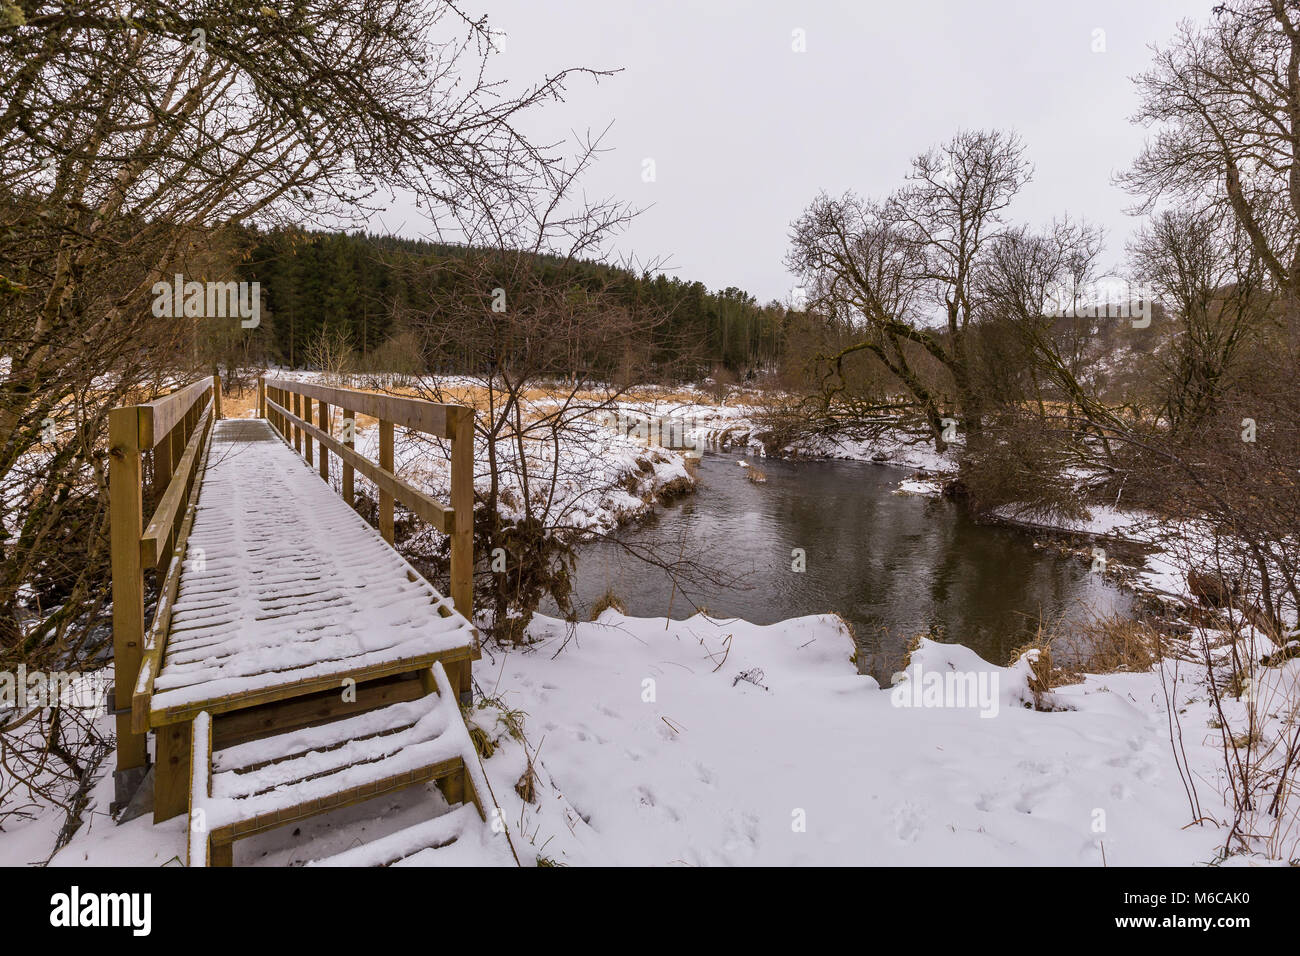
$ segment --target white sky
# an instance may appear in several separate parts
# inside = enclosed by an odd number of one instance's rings
[[[518,84],[568,65],[624,69],[600,84],[580,78],[563,104],[545,108],[529,131],[544,141],[612,123],[604,154],[587,180],[588,193],[651,207],[616,241],[615,253],[668,260],[670,274],[718,289],[736,284],[764,301],[788,298],[792,280],[782,265],[790,223],[820,189],[880,196],[901,184],[910,157],[963,128],[1015,128],[1023,138],[1036,175],[1012,211],[1017,218],[1039,225],[1066,211],[1107,229],[1107,264],[1117,264],[1135,221],[1124,212],[1132,200],[1110,182],[1134,158],[1146,134],[1128,120],[1138,105],[1130,78],[1149,63],[1148,43],[1168,41],[1181,18],[1207,19],[1215,0],[1090,0],[1086,3],[998,0],[979,3],[950,0],[765,0],[756,3],[737,0],[493,0],[488,10],[494,29],[505,32],[504,50],[492,62],[502,78]],[[371,221],[374,228],[417,234],[416,221],[395,209]],[[654,159],[656,181],[642,181],[643,159]],[[804,30],[806,53],[792,50],[794,30]],[[1104,30],[1104,52],[1093,52],[1094,30]]]

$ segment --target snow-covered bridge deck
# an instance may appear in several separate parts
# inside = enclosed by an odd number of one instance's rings
[[[235,840],[406,787],[435,781],[450,804],[472,805],[481,824],[493,804],[457,704],[470,690],[470,662],[479,657],[478,636],[469,618],[472,604],[473,416],[471,409],[279,380],[259,383],[257,418],[221,420],[220,381],[214,376],[150,404],[114,409],[109,427],[119,808],[146,789],[149,732],[155,737],[152,790],[155,823],[189,810],[203,819],[191,840],[191,861],[230,864]],[[392,473],[393,428],[397,423],[448,439],[452,452],[452,507],[434,501]],[[395,500],[451,537],[451,599],[445,597],[392,547]],[[391,863],[419,853],[424,860],[464,834],[471,837],[454,856],[472,853],[489,835],[468,832],[462,812],[455,827],[423,825],[360,857]],[[380,420],[380,463],[360,457],[351,445],[358,411]],[[352,506],[356,471],[375,482],[380,528],[375,530]],[[157,607],[147,629],[144,617],[144,571],[151,566],[160,572]],[[342,464],[342,499],[330,484],[330,453]],[[146,460],[152,515],[144,521]],[[342,409],[342,438],[333,428]]]
[[[287,688],[299,693],[338,688],[348,678],[358,682],[472,657],[475,641],[472,625],[372,528],[277,437],[265,419],[219,421],[214,427],[161,668],[154,681],[150,710],[151,727],[191,719],[199,712],[220,713],[283,696]]]

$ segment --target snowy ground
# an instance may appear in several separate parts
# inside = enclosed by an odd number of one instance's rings
[[[540,617],[533,626],[534,646],[480,662],[475,680],[494,701],[471,715],[497,744],[485,767],[521,860],[578,865],[799,865],[803,864],[1190,865],[1214,862],[1226,832],[1213,824],[1185,827],[1193,817],[1172,756],[1164,694],[1156,673],[1103,675],[1053,692],[1054,713],[1029,709],[1025,667],[995,668],[962,647],[926,642],[914,652],[907,678],[891,691],[854,672],[850,637],[833,616],[806,617],[763,628],[737,621],[633,619],[610,610],[597,622],[570,625]],[[338,812],[236,845],[239,864],[285,865],[341,850],[446,810],[432,787]],[[146,817],[118,828],[105,815],[111,777],[99,781],[86,826],[52,862],[56,865],[173,865],[184,856],[184,818],[154,827]],[[1194,667],[1169,672],[1203,814],[1218,821],[1227,817],[1218,785],[1219,738]],[[23,863],[46,857],[58,817],[51,815],[0,839],[0,863]],[[968,675],[968,697],[934,690],[932,675]],[[532,757],[536,771],[531,802],[525,803],[515,788]],[[508,732],[501,707],[522,712],[525,745]],[[1300,661],[1274,671],[1277,680],[1300,680]],[[1232,863],[1262,863],[1262,857],[1237,855]]]
[[[1028,710],[1025,669],[994,667],[963,647],[926,642],[912,657],[914,688],[928,686],[927,674],[985,674],[998,688],[980,707],[901,706],[913,693],[884,690],[849,664],[852,643],[835,617],[806,617],[763,628],[737,621],[635,619],[607,610],[598,622],[569,627],[551,619],[533,625],[539,645],[480,668],[480,683],[498,681],[509,705],[527,712],[526,735],[558,789],[525,814],[525,826],[558,862],[646,865],[935,864],[1181,865],[1211,862],[1225,833],[1212,825],[1182,829],[1193,818],[1172,757],[1164,696],[1155,673],[1096,676],[1054,694],[1060,712]],[[1223,803],[1215,785],[1221,755],[1202,689],[1184,665],[1174,687],[1204,813],[1222,820]]]
[[[1053,692],[1054,713],[1030,709],[1025,669],[990,666],[963,647],[924,642],[899,687],[884,690],[849,664],[852,644],[836,617],[806,617],[763,628],[737,621],[633,619],[608,610],[599,621],[571,626],[543,617],[532,626],[535,646],[482,661],[475,672],[480,688],[495,701],[472,714],[498,748],[484,764],[521,859],[577,865],[798,865],[803,864],[1190,865],[1214,862],[1226,831],[1212,824],[1184,827],[1193,818],[1173,759],[1164,694],[1156,673],[1098,676]],[[285,865],[341,850],[446,809],[432,788],[337,813],[236,846],[240,864]],[[88,824],[53,863],[161,865],[184,856],[184,823],[176,820],[154,828],[146,818],[115,828],[103,813],[110,789],[106,778],[98,785]],[[1219,786],[1219,738],[1195,667],[1168,670],[1203,814],[1220,822],[1227,816]],[[15,864],[45,857],[54,817],[4,838],[3,861]],[[935,690],[933,675],[967,675],[967,697]],[[515,788],[532,757],[536,771],[531,802],[525,803]],[[521,712],[525,744],[508,733],[501,707]],[[1273,671],[1278,681],[1300,679],[1300,662]],[[1238,855],[1232,863],[1262,862],[1262,858]]]

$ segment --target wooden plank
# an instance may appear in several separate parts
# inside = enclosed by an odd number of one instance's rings
[[[457,611],[469,621],[473,622],[473,583],[474,561],[473,525],[474,507],[474,414],[471,408],[460,408],[454,419],[454,433],[451,444],[451,500],[453,516],[450,549],[450,595]],[[462,700],[472,694],[472,665],[468,659],[451,666],[451,676]]]
[[[454,519],[451,534],[451,597],[456,608],[468,621],[473,619],[473,573],[474,567],[473,544],[474,490],[474,414],[471,408],[459,408],[455,417],[455,431],[451,445],[451,503]]]
[[[345,459],[342,465],[342,493],[344,499],[350,507],[355,507],[354,472],[354,466]],[[356,426],[355,413],[347,408],[343,408],[343,445],[349,449],[355,449],[355,432]]]
[[[283,441],[286,439],[286,423],[282,417],[270,407],[273,402],[282,404],[284,400],[280,390],[268,386],[265,391],[263,399],[264,411]]]
[[[443,794],[449,803],[463,802],[468,795],[474,804],[481,819],[487,820],[486,812],[483,802],[483,795],[479,794],[475,788],[469,767],[465,766],[463,774],[458,783],[443,787]],[[436,692],[440,695],[458,696],[456,686],[444,665],[436,665],[427,672],[434,684]],[[467,755],[469,759],[478,760],[477,752],[472,751]],[[462,687],[461,694],[466,690]]]
[[[204,447],[202,462],[190,491],[186,516],[176,542],[175,552],[162,587],[153,622],[146,640],[142,663],[132,695],[132,726],[137,732],[144,733],[149,729],[149,705],[152,697],[154,681],[161,668],[169,636],[172,613],[184,562],[188,557],[188,540],[195,520],[203,475],[211,447],[210,436]]]
[[[268,381],[291,392],[350,409],[356,412],[439,437],[450,438],[449,419],[451,412],[460,406],[433,403],[421,399],[407,398],[289,381],[282,379],[272,379]]]
[[[380,485],[379,490],[379,530],[386,541],[391,545],[395,539],[394,514],[394,493]],[[380,440],[379,463],[380,469],[389,474],[394,474],[394,425],[392,421],[381,420],[379,422],[379,436]]]
[[[175,469],[183,453],[183,446],[180,439],[180,428],[174,428],[162,442],[155,446],[152,456],[153,472],[153,482],[149,498],[145,508],[155,512],[170,486]],[[171,554],[170,539],[163,541],[162,551],[154,565],[161,566],[170,561]],[[142,556],[142,562],[147,568],[151,563],[148,558]]]
[[[311,431],[320,443],[339,456],[346,466],[350,466],[374,482],[380,491],[381,530],[382,534],[383,504],[385,496],[389,497],[390,519],[391,523],[391,502],[394,498],[436,529],[445,533],[454,526],[454,513],[452,509],[431,498],[387,470],[383,469],[331,436],[327,436],[313,426],[272,402],[271,407],[287,416],[295,423],[295,427]],[[383,431],[381,422],[381,459],[383,447]],[[392,543],[391,536],[386,534],[386,540]]]
[[[408,671],[388,678],[356,684],[355,700],[344,700],[339,686],[313,694],[227,713],[216,724],[214,746],[218,749],[303,727],[321,724],[362,713],[380,707],[418,699],[426,693],[421,681]]]
[[[132,727],[137,732],[143,733],[148,731],[148,706],[152,693],[154,681],[161,667],[167,636],[184,560],[183,546],[178,542],[176,553],[171,559],[156,610],[154,621],[147,636],[141,666],[133,692],[132,701]],[[182,529],[182,536],[187,536],[193,520],[194,510],[190,509]]]
[[[309,427],[312,420],[312,398],[304,396],[302,400],[302,419],[309,425],[304,431],[304,456],[308,465],[312,465],[314,461],[313,454],[313,430]]]
[[[186,812],[189,808],[190,756],[192,741],[191,720],[159,728],[155,733],[156,763],[154,770],[154,824]]]
[[[463,803],[465,799],[465,780],[467,775],[462,761],[461,772],[448,775],[438,780],[437,785],[447,803],[452,805]]]
[[[175,466],[180,456],[174,450],[174,446],[179,443],[174,440],[176,433],[174,429],[154,450],[152,455],[153,477],[151,500],[155,510],[170,484]]]
[[[419,784],[464,775],[464,762],[459,755],[439,762],[360,785],[297,804],[273,810],[214,829],[211,834],[214,844],[228,844],[236,840],[294,823],[325,812],[357,804],[378,796]]]
[[[206,821],[197,821],[193,815],[197,809],[194,805],[196,795],[200,799],[211,795],[211,770],[213,745],[212,722],[210,718],[204,717],[191,722],[191,731],[189,807],[191,816],[187,828],[187,866],[207,866],[212,864],[212,848]]]
[[[331,432],[330,407],[328,403],[318,402],[318,427],[323,434],[320,453],[319,472],[321,478],[327,482],[329,481],[329,459],[328,450],[324,441],[324,436],[329,436]]]
[[[444,667],[462,660],[480,659],[481,653],[476,643],[447,651],[433,652],[360,668],[343,666],[339,671],[317,677],[287,681],[282,684],[257,690],[205,699],[182,705],[150,711],[150,727],[155,728],[191,720],[201,711],[206,710],[215,715],[227,713],[263,704],[305,696],[319,691],[338,690],[344,679],[351,678],[360,683],[431,666],[434,661],[444,661]]]
[[[182,421],[204,394],[213,387],[213,378],[207,377],[152,402],[137,406],[139,417],[139,448],[146,451],[151,450],[168,434],[175,425]]]
[[[172,534],[179,513],[188,496],[192,476],[207,434],[212,408],[210,403],[188,443],[174,475],[140,540],[141,559],[145,567],[158,566],[164,551],[164,546]]]
[[[133,731],[130,710],[132,693],[140,667],[144,641],[143,569],[139,544],[143,521],[142,470],[138,409],[134,407],[112,409],[109,415],[110,551],[113,605],[112,609],[117,747],[117,771],[147,766],[147,736]]]

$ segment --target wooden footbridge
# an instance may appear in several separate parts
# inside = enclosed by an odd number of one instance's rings
[[[219,377],[212,376],[151,403],[114,409],[110,421],[110,477],[118,803],[125,804],[151,777],[154,823],[188,812],[190,865],[232,865],[234,841],[406,788],[437,783],[451,810],[322,862],[343,865],[517,863],[459,708],[471,693],[471,662],[479,657],[478,635],[472,624],[473,412],[468,408],[273,379],[259,381],[256,418],[223,420]],[[393,463],[396,426],[444,438],[451,446],[451,502],[445,506],[397,477]],[[395,501],[451,538],[450,600],[444,596],[393,548]],[[358,413],[378,420],[379,462],[358,455],[354,441]],[[357,472],[377,488],[379,528],[372,527],[353,507]],[[145,620],[146,575],[156,573],[157,599],[151,621]],[[341,498],[329,482],[334,462],[341,467]]]

